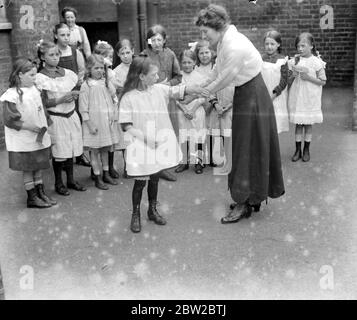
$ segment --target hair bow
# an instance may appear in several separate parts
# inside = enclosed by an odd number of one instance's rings
[[[105,44],[103,45],[108,45],[108,43],[109,42],[105,41],[98,40],[97,43],[98,45]]]
[[[39,48],[41,46],[44,40],[42,39],[40,39],[38,43],[35,45]]]
[[[196,49],[198,42],[192,42],[188,43],[188,45],[189,49],[190,47],[190,50],[194,52]]]

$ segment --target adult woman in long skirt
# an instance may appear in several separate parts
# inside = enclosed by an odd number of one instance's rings
[[[213,70],[210,82],[205,84],[203,94],[207,97],[230,85],[235,85],[233,105],[232,134],[232,168],[228,178],[228,184],[234,204],[230,205],[230,211],[220,221],[225,224],[239,221],[242,217],[249,217],[253,209],[258,212],[261,202],[269,197],[276,198],[285,194],[281,165],[279,143],[273,106],[270,96],[261,75],[262,61],[260,54],[247,37],[237,31],[236,27],[230,24],[230,18],[225,8],[212,4],[200,11],[196,20],[196,24],[200,29],[202,37],[210,42],[211,46],[217,50],[216,66]]]

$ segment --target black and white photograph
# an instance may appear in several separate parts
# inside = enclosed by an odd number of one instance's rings
[[[357,300],[357,1],[346,0],[0,0],[0,300],[122,300],[134,303],[128,314],[131,318],[207,315],[223,317],[229,315],[224,302],[255,300]],[[160,307],[160,301],[176,301],[175,308]]]

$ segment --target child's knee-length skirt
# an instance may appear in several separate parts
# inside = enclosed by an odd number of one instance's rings
[[[52,145],[52,154],[54,158],[70,158],[80,156],[83,152],[83,146],[82,127],[77,113],[73,113],[69,118],[50,115],[51,119],[53,123],[49,128],[49,133],[51,137]]]
[[[206,138],[207,132],[205,121],[205,110],[201,105],[196,111],[192,120],[187,119],[182,111],[178,111],[179,135],[179,143],[183,143],[189,140],[195,143],[204,143]]]
[[[50,154],[50,148],[46,148],[38,150],[29,152],[14,152],[10,151],[8,152],[9,160],[9,168],[16,171],[33,171],[42,170],[50,168],[50,162],[49,164]]]

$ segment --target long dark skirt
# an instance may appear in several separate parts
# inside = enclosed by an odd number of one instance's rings
[[[235,88],[233,104],[232,133],[232,169],[228,178],[228,186],[230,190],[232,199],[237,203],[242,204],[247,202],[250,204],[257,204],[267,199],[267,197],[276,198],[284,194],[284,185],[281,164],[279,143],[277,131],[276,122],[272,101],[264,82],[260,73],[256,77],[243,85]]]

